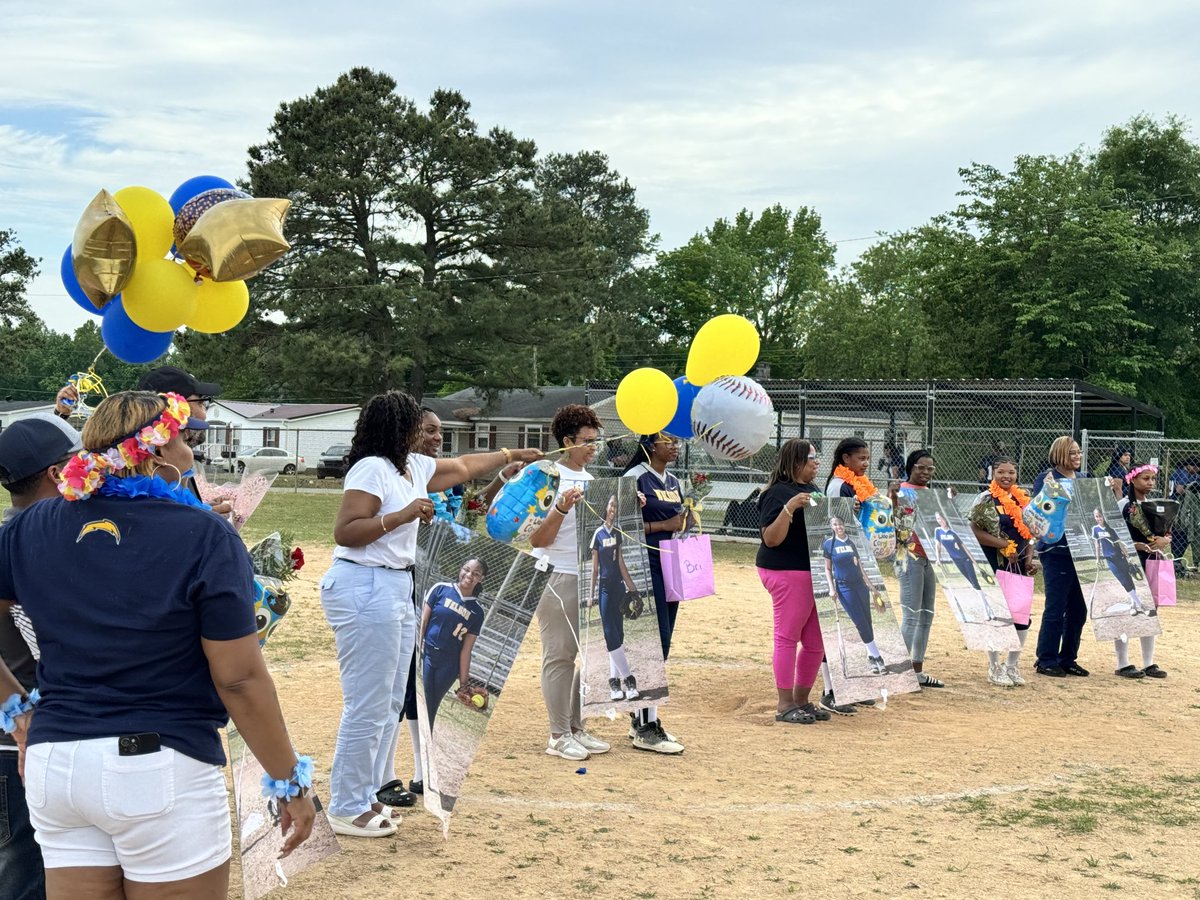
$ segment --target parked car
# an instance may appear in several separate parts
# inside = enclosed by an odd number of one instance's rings
[[[264,447],[262,448],[247,448],[238,453],[235,464],[235,470],[239,473],[250,472],[279,473],[287,475],[293,475],[304,466],[304,458],[281,448]]]
[[[350,445],[333,445],[325,450],[319,457],[316,469],[316,475],[318,479],[331,478],[343,478],[347,470],[348,455],[350,451]]]
[[[202,464],[205,468],[220,472],[234,472],[238,448],[216,442],[211,442],[198,445],[192,449],[198,463]]]

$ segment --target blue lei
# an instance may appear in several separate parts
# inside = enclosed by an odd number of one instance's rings
[[[105,478],[98,489],[98,493],[105,496],[126,497],[148,497],[167,500],[184,505],[196,507],[208,510],[210,507],[194,495],[185,485],[184,480],[192,474],[190,470],[182,474],[183,478],[178,482],[170,483],[154,476],[137,475],[120,478],[113,477]]]

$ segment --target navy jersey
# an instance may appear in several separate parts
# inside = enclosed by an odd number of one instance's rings
[[[833,476],[827,483],[825,492],[827,496],[834,497],[839,497],[855,498],[855,491],[852,485],[846,482],[841,477]]]
[[[961,540],[953,530],[939,527],[935,531],[935,541],[949,554],[952,559],[961,560],[969,560],[969,555]]]
[[[822,549],[824,558],[831,560],[834,578],[838,583],[847,584],[862,580],[863,575],[857,563],[858,559],[858,553],[851,541],[830,537],[824,541]]]
[[[637,478],[637,490],[646,497],[646,503],[642,510],[643,521],[648,523],[666,521],[683,513],[683,490],[680,482],[672,473],[666,472],[661,476],[648,465],[642,464],[630,470],[626,475]],[[645,542],[654,548],[673,535],[667,531],[658,531],[645,536]],[[651,553],[652,558],[656,555]]]
[[[623,582],[620,566],[621,536],[615,525],[611,526],[602,525],[594,532],[589,549],[598,555],[598,581],[606,587],[611,588]]]
[[[430,616],[425,635],[426,656],[435,651],[452,651],[456,659],[462,643],[467,634],[480,635],[485,611],[475,598],[462,598],[456,585],[444,582],[434,585],[427,594],[424,603],[430,610]]]
[[[1102,555],[1107,559],[1115,558],[1119,555],[1119,551],[1116,545],[1116,535],[1105,525],[1098,524],[1093,527],[1092,532],[1093,540],[1099,542]]]

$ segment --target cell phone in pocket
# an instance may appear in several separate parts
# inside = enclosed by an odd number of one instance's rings
[[[158,752],[161,748],[160,734],[156,733],[138,733],[140,734],[123,735],[118,738],[119,756],[138,756]]]

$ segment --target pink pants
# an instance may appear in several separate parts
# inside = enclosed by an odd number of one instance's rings
[[[810,688],[814,682],[824,655],[823,642],[816,611],[810,572],[801,570],[773,570],[758,568],[760,579],[772,598],[774,617],[774,636],[773,669],[777,690],[788,690],[795,687]]]

